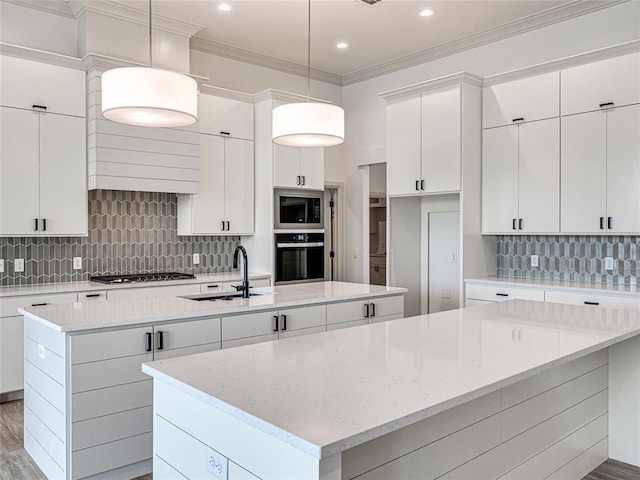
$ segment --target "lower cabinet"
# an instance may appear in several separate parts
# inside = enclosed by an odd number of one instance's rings
[[[404,316],[404,300],[402,296],[393,296],[391,297],[385,297],[328,304],[327,307],[327,329],[332,330],[354,326],[369,323],[374,323],[401,318]]]
[[[526,287],[521,288],[510,286],[482,285],[466,283],[466,306],[471,306],[484,303],[504,301],[514,299],[520,299],[540,301],[545,301],[545,291],[541,289],[537,289]]]
[[[594,294],[583,292],[551,291],[546,291],[545,296],[545,301],[550,302],[578,305],[597,306],[608,308],[633,309],[640,309],[640,298],[629,296],[618,296]]]

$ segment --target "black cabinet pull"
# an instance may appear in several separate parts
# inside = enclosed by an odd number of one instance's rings
[[[283,325],[282,330],[285,331],[286,331],[287,327],[287,323],[286,325],[287,319],[287,315],[282,315]]]
[[[423,180],[422,179],[420,183],[421,189],[421,190],[425,190],[425,181]]]
[[[496,296],[507,297],[510,295],[507,293],[496,293]]]
[[[301,185],[301,176],[297,176],[297,185]]]
[[[35,231],[38,231],[39,223],[38,219],[37,218],[33,220],[35,220]]]
[[[605,102],[607,103],[603,103],[599,104],[600,109],[601,108],[610,107],[614,107],[614,102]]]
[[[522,117],[518,117],[520,118],[516,118],[512,119],[512,121],[513,123],[522,122],[524,121],[524,118]]]
[[[47,109],[47,107],[43,105],[39,105],[33,104],[32,107],[33,109],[44,110],[46,111]]]
[[[604,228],[604,217],[599,217],[599,225],[601,230],[605,229]]]
[[[151,352],[152,350],[152,333],[150,332],[146,332],[146,350],[147,352]]]
[[[158,350],[163,350],[164,346],[164,332],[162,331],[158,331]]]
[[[279,328],[279,317],[278,315],[274,315],[273,318],[275,321],[275,326],[273,330],[274,332],[278,332]]]
[[[418,180],[416,180],[415,185],[416,192],[420,190],[419,186],[420,188],[420,181]]]
[[[224,231],[225,229],[225,222],[223,221],[221,221],[221,230]]]
[[[367,303],[364,304],[365,310],[364,318],[369,318],[369,304]]]
[[[99,293],[96,293],[92,294],[86,294],[85,297],[88,298],[94,298],[99,297],[102,295]]]
[[[302,185],[305,186],[306,186],[306,176],[302,176],[302,183],[303,181]]]
[[[584,302],[585,305],[599,306],[600,304],[599,302],[585,301]]]
[[[375,305],[374,303],[369,304],[371,305],[371,317],[375,317],[376,316]]]
[[[42,231],[46,231],[46,220],[44,217],[42,220]]]
[[[513,218],[512,221],[512,228],[513,230],[517,230],[517,226],[516,223],[517,219]]]
[[[222,135],[229,136],[230,134],[230,132],[222,131],[220,131],[220,135]]]
[[[519,219],[518,224],[518,229],[521,230],[523,229],[523,219]]]
[[[44,303],[37,303],[31,304],[32,307],[43,306],[45,306],[49,304],[46,302],[42,302]]]
[[[215,284],[217,285],[207,285],[207,288],[219,288],[219,285]]]
[[[227,223],[227,231],[230,231],[230,221],[225,222]]]
[[[612,217],[607,217],[607,227],[608,229],[612,229]]]

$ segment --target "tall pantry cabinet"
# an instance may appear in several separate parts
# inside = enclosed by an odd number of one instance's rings
[[[0,202],[0,236],[54,236],[87,235],[86,132],[85,71],[6,56],[0,56],[2,79],[0,86]]]

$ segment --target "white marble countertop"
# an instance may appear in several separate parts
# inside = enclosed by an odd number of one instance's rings
[[[150,323],[248,313],[256,311],[349,300],[359,298],[406,293],[407,289],[390,287],[340,282],[316,282],[312,283],[257,288],[256,291],[266,293],[246,299],[239,297],[231,300],[197,301],[179,297],[159,296],[140,297],[114,300],[97,300],[67,304],[51,304],[43,306],[19,308],[18,311],[60,332],[76,332],[104,328],[141,325]]]
[[[223,282],[236,281],[241,280],[241,275],[239,271],[235,272],[204,274],[197,274],[195,279],[171,280],[155,282],[145,282],[121,284],[105,284],[91,281],[67,282],[0,287],[0,298],[12,296],[29,295],[49,294],[79,291],[111,290],[122,289],[174,285],[182,285],[192,283]],[[267,273],[249,273],[249,279],[256,279],[271,278],[271,275]]]
[[[465,279],[465,283],[485,284],[509,286],[559,290],[581,291],[596,294],[612,294],[619,295],[640,296],[640,286],[634,285],[593,283],[573,281],[546,280],[540,279],[518,278],[509,277],[487,276],[489,277],[471,278]]]
[[[185,392],[317,458],[327,457],[429,417],[458,405],[628,338],[640,334],[640,312],[602,309],[520,300],[497,303],[369,325],[143,364],[144,372]],[[512,329],[522,332],[513,336]]]

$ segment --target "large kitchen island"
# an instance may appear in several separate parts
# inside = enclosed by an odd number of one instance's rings
[[[640,464],[640,314],[636,311],[597,309],[569,305],[518,300],[399,320],[265,344],[144,364],[143,371],[154,377],[154,480],[180,478],[259,479],[490,479],[579,479],[608,457],[636,464]]]

